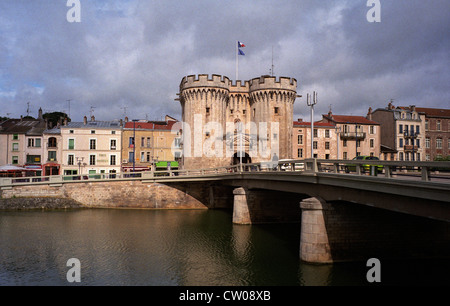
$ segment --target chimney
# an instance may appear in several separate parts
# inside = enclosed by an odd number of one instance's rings
[[[123,127],[123,121],[124,120],[120,119],[120,127]]]
[[[303,122],[303,119],[302,118],[298,118],[297,122],[298,121],[299,122]]]
[[[331,108],[328,113],[328,116],[331,120],[332,118],[332,113]]]
[[[87,118],[85,115],[83,121],[84,125],[88,124],[87,123]]]
[[[388,108],[386,109],[391,110],[395,108],[395,107],[392,102],[392,100],[391,100],[388,105]]]
[[[125,118],[125,122],[128,122],[129,120],[127,116]]]
[[[64,126],[67,126],[68,124],[68,119],[66,116],[64,119]]]
[[[369,107],[368,112],[366,117],[368,120],[372,120],[372,109],[373,108]]]
[[[91,122],[94,122],[95,120],[95,116],[92,115],[91,118]]]
[[[38,120],[42,120],[43,118],[43,112],[41,107],[38,112]]]
[[[416,106],[414,105],[410,105],[410,109],[413,113],[415,110]]]

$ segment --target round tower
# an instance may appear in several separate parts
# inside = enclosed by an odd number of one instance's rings
[[[281,77],[277,80],[274,76],[261,76],[250,81],[250,98],[251,120],[258,124],[266,122],[268,130],[268,135],[259,135],[260,139],[266,136],[268,143],[278,142],[279,154],[278,159],[285,159],[292,158],[292,134],[293,106],[297,96],[297,80],[293,78]],[[278,132],[276,127],[275,122],[278,123]]]
[[[220,148],[209,144],[223,135],[219,133],[225,131],[227,104],[229,98],[230,86],[230,81],[228,77],[217,75],[208,76],[205,73],[197,76],[191,75],[183,78],[180,84],[180,89],[179,93],[182,110],[182,120],[185,125],[183,132],[184,167],[188,169],[191,168],[206,168],[218,166],[224,164],[225,157],[220,157],[224,151],[215,153],[209,152],[205,147],[215,150]],[[217,124],[221,128],[220,132],[217,128]],[[211,154],[216,156],[207,156]]]

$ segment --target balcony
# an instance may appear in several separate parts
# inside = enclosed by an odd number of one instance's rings
[[[410,145],[404,145],[404,147],[403,147],[405,152],[409,152],[416,151],[421,147]]]
[[[343,140],[349,140],[353,139],[354,140],[359,139],[357,140],[362,140],[366,138],[366,133],[364,132],[343,132],[341,133],[340,134],[340,138]]]

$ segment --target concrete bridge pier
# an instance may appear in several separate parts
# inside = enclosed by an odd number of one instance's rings
[[[324,210],[327,210],[330,205],[320,198],[313,197],[302,200],[299,204],[302,210],[300,244],[300,259],[306,262],[319,263],[332,263],[333,259],[331,254],[331,250],[326,227],[324,215]]]
[[[312,197],[300,201],[301,215],[300,251],[299,256],[302,261],[318,264],[325,264],[338,262],[361,261],[366,261],[370,258],[402,260],[407,259],[421,259],[450,258],[450,222],[435,220],[353,203],[340,201],[327,201],[318,197]]]
[[[233,223],[243,225],[273,223],[299,223],[301,220],[301,212],[298,206],[298,203],[304,196],[292,193],[258,189],[251,189],[247,187],[240,187],[233,190],[234,201],[233,208]]]
[[[233,223],[236,224],[247,225],[252,224],[252,222],[250,216],[247,198],[248,193],[248,189],[241,187],[233,190],[234,199],[233,210]]]

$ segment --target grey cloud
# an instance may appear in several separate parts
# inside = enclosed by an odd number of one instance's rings
[[[448,107],[449,93],[448,55],[449,37],[448,5],[445,0],[417,1],[382,1],[382,23],[376,24],[368,23],[365,17],[367,10],[366,1],[272,1],[214,1],[204,0],[182,1],[169,0],[163,1],[82,1],[82,23],[67,23],[65,1],[21,1],[5,0],[0,3],[0,64],[0,104],[16,104],[15,116],[22,114],[28,98],[33,105],[42,104],[43,109],[56,108],[67,109],[67,99],[73,99],[72,116],[76,121],[89,114],[90,105],[97,107],[94,112],[97,118],[106,120],[123,116],[123,106],[127,106],[127,115],[134,118],[159,118],[167,113],[180,118],[180,105],[174,101],[182,77],[189,74],[208,73],[222,74],[234,79],[235,69],[235,40],[242,40],[246,45],[246,56],[240,58],[239,75],[242,80],[269,73],[273,46],[276,75],[295,77],[300,82],[299,93],[304,95],[315,90],[320,91],[316,114],[327,113],[330,103],[336,113],[366,113],[368,106],[384,106],[390,98],[394,98],[404,105],[414,104],[431,107]],[[295,104],[295,116],[310,117],[303,98]]]

